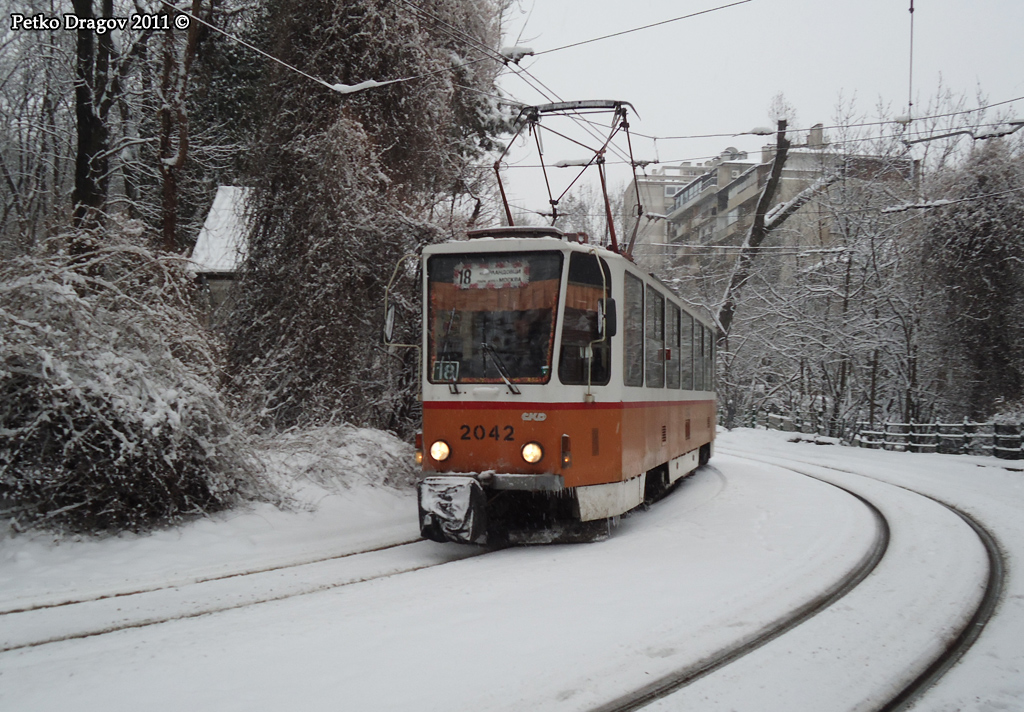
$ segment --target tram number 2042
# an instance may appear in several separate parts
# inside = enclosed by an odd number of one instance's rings
[[[479,440],[492,439],[496,441],[514,441],[514,428],[509,425],[501,427],[495,425],[489,429],[482,425],[471,426],[466,424],[460,426],[461,435],[460,440]]]

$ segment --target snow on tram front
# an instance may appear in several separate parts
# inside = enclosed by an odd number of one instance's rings
[[[606,536],[616,517],[655,497],[710,458],[715,433],[714,332],[709,322],[685,307],[664,285],[615,251],[583,243],[555,228],[507,227],[469,232],[469,239],[424,248],[422,365],[423,429],[417,437],[417,454],[425,475],[418,488],[420,532],[432,540],[472,543],[590,540]]]

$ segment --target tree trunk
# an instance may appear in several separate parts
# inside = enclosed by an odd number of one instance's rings
[[[109,130],[106,124],[104,108],[99,101],[100,95],[110,91],[109,82],[110,61],[114,52],[110,33],[98,34],[91,30],[79,30],[77,34],[75,94],[75,105],[77,132],[77,148],[75,170],[75,183],[72,196],[74,226],[87,229],[98,227],[102,222],[102,214],[106,201],[109,182]],[[73,0],[74,13],[83,18],[95,18],[92,0]],[[113,16],[113,0],[102,0],[102,16]]]
[[[173,30],[166,30],[164,46],[164,60],[161,84],[163,99],[160,111],[160,169],[163,179],[162,202],[162,249],[167,252],[177,252],[179,248],[177,237],[178,197],[178,173],[185,163],[188,150],[188,117],[186,109],[187,81],[199,36],[201,24],[194,19],[190,25],[184,50],[179,62],[175,47]],[[201,9],[201,0],[192,0],[191,14],[197,17]]]
[[[750,277],[750,266],[757,249],[766,237],[765,222],[765,215],[771,205],[780,183],[783,168],[790,144],[786,136],[787,120],[778,120],[777,147],[769,178],[758,202],[753,222],[725,293],[717,318],[723,333],[728,333],[734,317],[737,296],[740,290]]]

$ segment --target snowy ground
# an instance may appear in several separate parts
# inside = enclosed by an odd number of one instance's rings
[[[20,537],[0,541],[0,613],[90,597],[89,603],[0,615],[0,639],[10,647],[116,621],[191,615],[179,620],[0,652],[0,710],[320,710],[590,710],[745,639],[821,592],[861,561],[877,536],[874,518],[859,500],[830,485],[779,466],[782,461],[875,501],[892,525],[892,540],[880,567],[837,604],[744,658],[653,705],[649,709],[822,710],[868,709],[938,649],[974,606],[986,568],[976,537],[955,515],[906,489],[928,493],[967,510],[993,531],[1007,555],[1009,575],[1000,608],[971,651],[915,708],[941,711],[1024,709],[1024,582],[1015,565],[1024,557],[1024,474],[995,459],[893,453],[785,442],[792,434],[739,430],[720,435],[716,459],[651,510],[626,518],[611,540],[595,544],[519,548],[493,552],[428,542],[352,556],[346,555],[416,538],[415,502],[409,491],[372,486],[374,467],[394,468],[402,448],[363,430],[352,447],[335,438],[333,460],[293,443],[277,463],[306,475],[297,500],[320,504],[316,510],[281,512],[264,505],[147,536],[76,542]],[[250,576],[223,576],[327,558],[321,562]],[[160,589],[136,596],[100,597],[138,589]],[[338,467],[346,469],[345,486],[331,480]]]
[[[265,460],[291,498],[289,512],[267,504],[257,504],[143,536],[128,534],[101,540],[57,538],[39,533],[0,539],[0,612],[36,605],[103,596],[128,590],[176,585],[298,561],[336,556],[418,538],[417,522],[408,512],[415,509],[415,493],[407,486],[403,489],[377,486],[383,480],[408,485],[413,449],[387,433],[337,426],[277,437],[265,453]]]

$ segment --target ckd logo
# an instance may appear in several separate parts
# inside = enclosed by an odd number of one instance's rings
[[[540,412],[535,413],[527,412],[522,413],[522,420],[525,421],[543,422],[547,417],[546,413]]]

